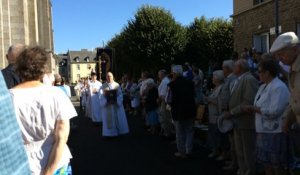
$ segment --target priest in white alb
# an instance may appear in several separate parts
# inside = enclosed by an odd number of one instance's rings
[[[103,122],[102,133],[103,136],[111,137],[120,135],[128,133],[129,131],[127,120],[123,105],[123,95],[120,87],[119,84],[114,81],[113,73],[109,72],[108,72],[106,76],[107,82],[102,85],[100,92],[101,92],[100,97],[100,102]]]

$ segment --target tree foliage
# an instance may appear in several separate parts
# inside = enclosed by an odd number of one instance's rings
[[[205,17],[197,18],[187,27],[183,26],[177,22],[175,20],[171,13],[162,8],[150,6],[143,6],[138,9],[133,19],[129,20],[127,25],[123,29],[120,34],[116,35],[108,44],[108,46],[115,49],[115,55],[117,67],[119,73],[130,73],[138,76],[142,70],[147,70],[153,73],[162,68],[169,68],[170,64],[177,63],[181,64],[187,61],[195,64],[206,70],[208,67],[209,62],[220,62],[225,59],[229,59],[233,50],[233,45],[232,26],[231,21],[220,19],[206,19]]]
[[[136,12],[134,19],[130,20],[124,30],[109,43],[109,46],[115,48],[117,53],[117,62],[121,61],[123,66],[122,70],[135,73],[144,70],[149,70],[155,72],[165,65],[169,65],[177,59],[179,55],[183,53],[186,43],[186,29],[177,23],[171,13],[161,8],[149,6],[143,6]]]
[[[223,60],[228,59],[231,57],[233,50],[233,29],[231,21],[224,20],[219,18],[217,19],[209,19],[209,20],[202,16],[201,18],[195,18],[194,22],[188,26],[188,41],[186,47],[185,53],[187,60],[200,66],[202,69],[207,70],[209,63],[218,63],[220,64]]]

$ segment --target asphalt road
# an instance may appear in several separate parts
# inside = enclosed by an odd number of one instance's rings
[[[94,126],[90,119],[86,117],[78,110],[79,116],[71,120],[78,127],[70,132],[68,144],[71,150],[73,157],[71,163],[74,175],[158,175],[217,175],[236,174],[233,172],[224,172],[222,169],[224,162],[217,161],[206,157],[210,152],[201,145],[204,141],[203,133],[198,133],[195,137],[194,156],[190,159],[181,159],[177,158],[173,155],[176,150],[176,146],[175,142],[165,140],[158,136],[154,136],[150,135],[145,131],[143,121],[140,117],[136,117],[128,116],[128,121],[130,128],[130,134],[113,139],[106,139],[101,136],[101,126]]]

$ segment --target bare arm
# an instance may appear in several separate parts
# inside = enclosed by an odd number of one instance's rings
[[[61,159],[61,158],[67,142],[70,128],[70,125],[69,120],[58,120],[56,121],[55,132],[55,141],[51,151],[50,154],[46,168],[45,167],[44,174],[47,175],[53,175],[54,173],[59,167],[57,167],[58,164]]]

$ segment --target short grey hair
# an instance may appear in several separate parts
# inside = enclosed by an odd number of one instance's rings
[[[162,73],[165,75],[167,74],[167,71],[164,69],[162,69],[157,72]]]
[[[174,65],[172,68],[172,72],[178,75],[182,75],[183,73],[183,67],[180,65]]]
[[[233,71],[234,67],[234,61],[230,59],[231,60],[224,60],[223,63],[223,67],[225,67],[232,71]]]
[[[16,57],[25,49],[25,45],[18,43],[17,44],[11,45],[8,50],[7,53],[10,54],[11,54],[15,57]]]
[[[217,70],[213,72],[213,76],[218,80],[222,82],[224,82],[225,77],[223,71],[221,70]]]
[[[249,65],[247,61],[248,60],[242,59],[240,59],[236,61],[236,65],[239,65],[243,71],[244,72],[250,71],[249,70]]]

